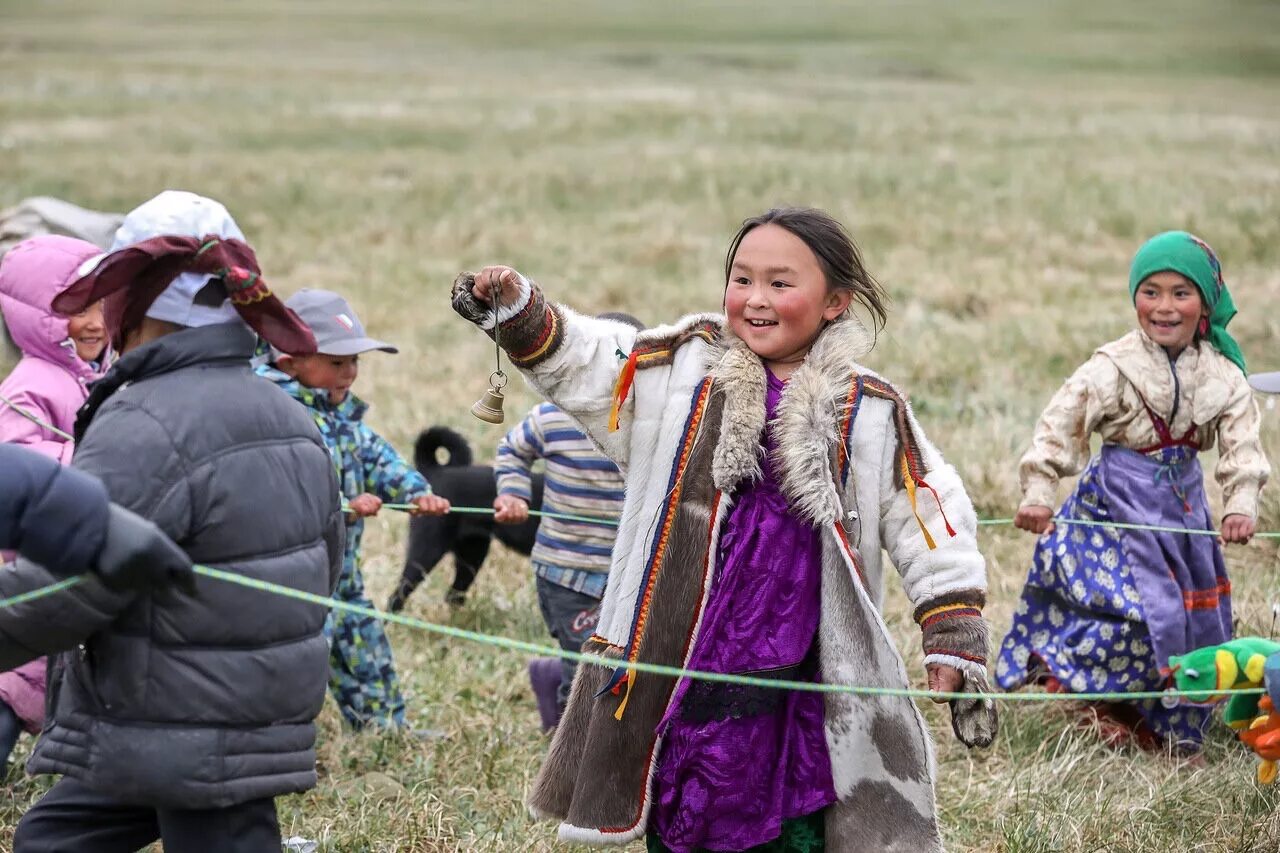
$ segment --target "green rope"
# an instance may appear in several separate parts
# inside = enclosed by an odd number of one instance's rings
[[[91,576],[85,574],[71,577],[43,587],[0,600],[0,610],[43,598],[80,584]]]
[[[1086,526],[1133,530],[1215,536],[1221,535],[1219,531],[1211,529],[1199,529],[1117,522],[1054,517],[1052,521],[1057,524]],[[609,518],[566,514],[547,511],[530,510],[529,515],[573,521],[587,522],[618,527],[618,520]],[[452,506],[449,513],[482,514],[493,514],[496,510],[486,507]],[[1005,526],[1013,524],[1014,518],[978,519],[978,526]],[[383,503],[381,508],[399,511],[410,511],[416,507],[412,504]],[[1253,538],[1280,538],[1280,531],[1256,532]],[[343,509],[349,510],[348,506],[344,504]]]
[[[570,521],[574,521],[598,524],[615,527],[619,526],[619,521],[612,518],[576,515],[529,509],[528,514],[535,517],[544,517]],[[451,506],[449,513],[474,514],[495,514],[495,509],[486,507]],[[383,503],[380,508],[401,511],[410,511],[416,508],[416,504]],[[342,509],[349,512],[349,505],[344,504]]]
[[[988,693],[938,692],[920,689],[862,686],[766,679],[736,674],[716,673],[641,662],[625,663],[621,660],[568,651],[558,648],[429,622],[418,618],[385,612],[227,571],[196,565],[193,570],[199,575],[280,596],[470,642],[533,655],[555,657],[584,664],[614,668],[621,666],[640,672],[672,677],[793,691],[915,698],[950,701],[957,699],[1011,701],[1129,701],[1149,699],[1184,698],[1202,701],[1225,691],[1215,690],[1185,691],[1138,691],[1118,693]],[[83,582],[89,575],[80,575],[0,601],[0,609],[52,595]],[[1263,687],[1229,691],[1235,694],[1259,695],[1266,692]]]

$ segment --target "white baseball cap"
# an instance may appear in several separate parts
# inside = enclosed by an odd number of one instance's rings
[[[128,213],[117,230],[108,254],[139,242],[161,236],[187,236],[200,237],[211,235],[244,241],[243,234],[225,207],[217,201],[186,191],[166,190]],[[215,276],[202,273],[185,273],[180,275],[163,291],[146,312],[147,317],[186,327],[198,327],[235,321],[240,318],[229,300],[224,298],[220,304],[209,305],[206,300],[197,301],[197,296]],[[103,255],[87,261],[80,270],[81,276],[93,269],[101,259]]]

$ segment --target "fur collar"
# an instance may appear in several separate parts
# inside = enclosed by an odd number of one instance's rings
[[[783,492],[794,511],[816,526],[832,523],[840,514],[840,498],[831,464],[833,450],[838,443],[837,426],[852,375],[861,371],[856,361],[870,351],[873,340],[863,325],[850,315],[824,329],[805,360],[789,378],[778,409],[775,425],[779,457],[775,460]],[[753,481],[761,476],[761,440],[765,425],[766,374],[762,360],[724,326],[718,345],[712,350],[710,372],[715,381],[714,388],[725,396],[721,435],[713,460],[713,479],[717,488],[728,494],[743,481]]]

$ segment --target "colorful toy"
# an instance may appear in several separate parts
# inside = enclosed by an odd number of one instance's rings
[[[1280,643],[1265,639],[1249,637],[1236,639],[1220,645],[1202,648],[1181,656],[1172,656],[1169,661],[1176,687],[1180,690],[1213,692],[1206,695],[1203,702],[1217,702],[1227,698],[1223,714],[1225,722],[1238,732],[1239,738],[1259,756],[1258,780],[1262,784],[1270,784],[1275,781],[1280,760],[1280,713],[1276,709],[1276,702],[1280,697]],[[1265,680],[1270,696],[1230,694],[1235,690],[1262,686]]]
[[[1277,712],[1270,696],[1265,696],[1259,701],[1258,714],[1247,729],[1239,733],[1239,738],[1257,754],[1261,760],[1258,769],[1258,779],[1261,784],[1272,784],[1277,777],[1277,762],[1280,762],[1280,713]]]

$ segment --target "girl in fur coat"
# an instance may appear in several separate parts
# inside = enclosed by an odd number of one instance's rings
[[[985,567],[975,543],[976,517],[958,476],[923,435],[902,395],[856,360],[870,350],[871,336],[848,308],[857,300],[883,323],[883,295],[842,226],[820,210],[783,208],[746,221],[727,252],[724,315],[702,314],[639,333],[625,324],[585,317],[546,299],[538,285],[506,266],[459,276],[452,293],[455,310],[492,334],[495,324],[512,361],[547,398],[574,416],[626,474],[626,498],[597,632],[583,647],[609,664],[578,668],[566,712],[530,796],[534,812],[560,820],[562,840],[614,845],[645,837],[651,851],[939,851],[932,745],[920,713],[909,698],[763,689],[639,673],[629,664],[643,662],[759,677],[864,686],[907,687],[907,672],[879,613],[882,547],[890,553],[920,622],[931,689],[986,691]],[[987,745],[997,724],[990,700],[952,703],[953,728],[966,745]]]
[[[1260,418],[1246,379],[1244,358],[1225,326],[1236,313],[1217,258],[1207,244],[1186,232],[1167,232],[1151,239],[1136,253],[1130,272],[1130,290],[1139,328],[1097,350],[1056,393],[1042,415],[1019,469],[1024,498],[1014,523],[1041,536],[1013,624],[1000,649],[996,679],[1008,690],[1031,682],[1070,692],[1158,691],[1170,683],[1169,657],[1232,639],[1230,586],[1220,545],[1210,536],[1051,523],[1058,479],[1084,471],[1074,491],[1058,512],[1065,518],[1196,529],[1213,528],[1197,453],[1218,444],[1217,478],[1224,493],[1223,541],[1245,544],[1254,533],[1259,491],[1270,473],[1259,439]],[[1149,701],[1087,707],[1087,720],[1099,719],[1107,742],[1135,741],[1146,748],[1198,750],[1208,709]],[[1097,432],[1104,441],[1100,454],[1090,459],[1090,435]]]

